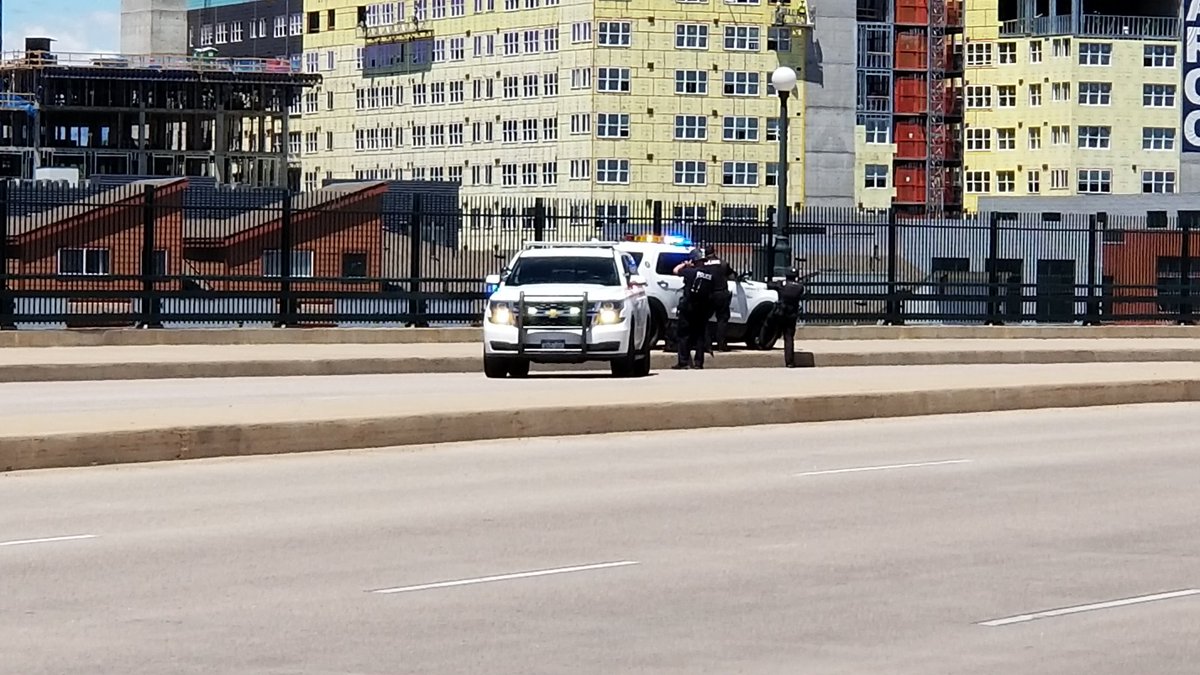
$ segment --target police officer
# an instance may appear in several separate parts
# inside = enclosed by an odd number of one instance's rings
[[[800,282],[797,270],[791,268],[785,275],[785,279],[781,282],[773,281],[768,284],[768,288],[777,292],[778,296],[778,301],[772,313],[772,318],[775,325],[781,332],[784,340],[784,354],[785,366],[789,368],[795,367],[794,356],[794,341],[799,313],[799,304],[804,292],[804,286]]]
[[[711,271],[716,281],[713,293],[713,310],[716,321],[715,328],[710,325],[706,332],[706,344],[711,354],[714,342],[718,351],[724,352],[729,351],[727,344],[727,333],[731,310],[732,294],[729,289],[728,281],[736,278],[736,273],[729,264],[720,258],[717,253],[716,247],[711,244],[703,244],[703,267]]]
[[[678,370],[690,368],[703,369],[706,349],[704,343],[707,336],[708,319],[713,315],[713,294],[717,281],[712,270],[706,268],[701,252],[697,249],[688,260],[681,263],[673,270],[675,274],[683,277],[683,292],[678,308],[678,363],[672,368]]]

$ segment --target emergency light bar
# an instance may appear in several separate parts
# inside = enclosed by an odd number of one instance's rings
[[[694,246],[693,242],[685,237],[669,235],[650,235],[626,235],[626,241],[645,243],[653,243],[674,246]]]
[[[561,241],[557,242],[537,241],[528,241],[523,244],[525,249],[566,248],[612,248],[618,244],[618,242],[593,240],[595,241]]]

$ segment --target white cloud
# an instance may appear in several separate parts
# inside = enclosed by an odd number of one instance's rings
[[[4,25],[4,52],[11,52],[23,50],[25,37],[48,37],[54,39],[53,48],[59,52],[92,53],[116,53],[120,47],[120,13],[95,11],[80,14],[52,17],[38,16],[36,21],[23,21],[21,17]]]

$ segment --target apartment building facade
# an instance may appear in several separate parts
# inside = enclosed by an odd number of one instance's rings
[[[191,52],[208,51],[219,57],[272,59],[276,58],[297,59],[302,49],[304,30],[304,0],[188,0],[187,13],[188,47]]]
[[[1083,0],[1054,4],[1051,12],[1039,12],[1032,2],[1019,3],[1017,16],[1000,16],[996,0],[967,0],[965,186],[967,210],[974,210],[982,196],[1060,196],[1120,194],[1167,194],[1180,192],[1180,94],[1182,49],[1178,3],[1147,2],[1144,8],[1158,14],[1119,16],[1091,13]]]
[[[789,202],[800,204],[804,194],[804,39],[798,32],[773,26],[777,7],[762,0],[634,1],[584,0],[410,0],[362,5],[348,0],[306,0],[304,68],[323,77],[323,85],[303,100],[301,128],[289,141],[300,149],[306,190],[334,178],[460,181],[464,196],[505,195],[622,201],[656,200],[756,205],[774,204],[777,194],[779,101],[770,84],[770,73],[781,64],[795,68],[802,80],[791,98]]]

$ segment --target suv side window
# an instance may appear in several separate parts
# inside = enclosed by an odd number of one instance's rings
[[[689,259],[690,254],[686,253],[662,253],[658,256],[656,274],[669,276],[673,275],[675,267]]]
[[[623,253],[621,257],[625,270],[626,277],[630,277],[637,274],[638,264],[636,260],[628,253]]]

